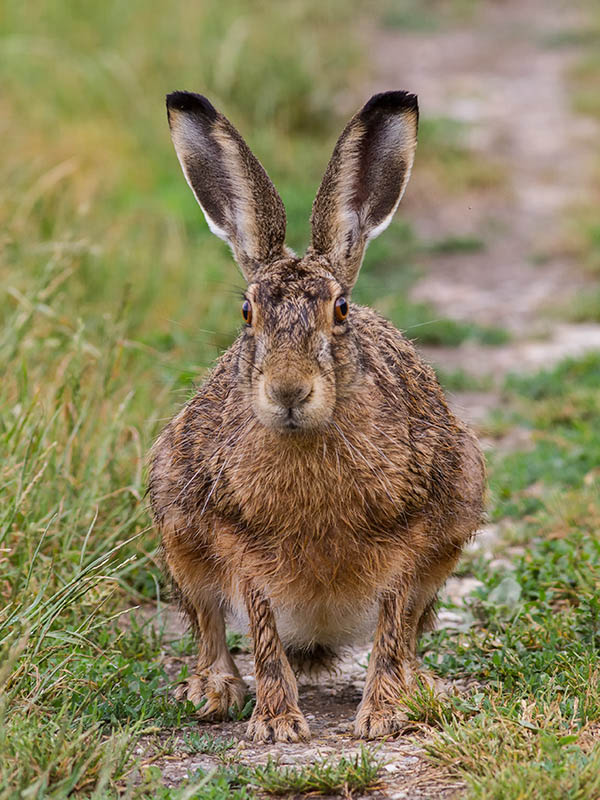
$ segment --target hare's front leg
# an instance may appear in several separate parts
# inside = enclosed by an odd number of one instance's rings
[[[397,581],[381,598],[378,624],[367,672],[363,698],[358,709],[355,724],[355,736],[362,738],[376,738],[399,730],[404,720],[400,707],[402,695],[409,689],[414,666],[417,625],[425,606],[413,581],[407,578]]]
[[[243,709],[247,690],[226,644],[226,633],[223,612],[215,600],[206,593],[201,598],[196,595],[193,602],[184,596],[184,601],[190,615],[195,615],[198,634],[198,659],[194,673],[175,690],[176,699],[187,699],[199,707],[197,713],[201,718],[227,719],[231,708]]]
[[[276,628],[274,617],[269,600],[254,588],[248,587],[245,597],[254,645],[255,676],[256,682],[256,705],[248,727],[248,735],[256,741],[269,742],[284,741],[291,742],[310,739],[309,727],[298,705],[298,691],[295,678],[286,656]]]

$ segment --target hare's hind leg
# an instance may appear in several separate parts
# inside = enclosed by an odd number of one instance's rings
[[[256,687],[256,705],[248,727],[248,735],[255,740],[268,742],[283,741],[295,742],[310,739],[310,733],[307,722],[299,708],[297,684],[276,629],[275,621],[269,600],[254,588],[248,587],[245,593],[245,598],[254,646],[254,652]]]
[[[409,689],[413,656],[411,647],[414,636],[411,623],[421,615],[414,614],[415,594],[413,581],[405,578],[397,581],[395,586],[384,593],[380,600],[379,618],[367,673],[363,697],[358,709],[355,724],[355,735],[360,738],[375,738],[394,732],[402,726],[403,718],[400,708],[401,697]]]

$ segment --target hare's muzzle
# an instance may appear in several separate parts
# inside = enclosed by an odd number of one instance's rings
[[[262,423],[271,428],[284,431],[306,431],[313,430],[327,424],[331,417],[334,389],[325,385],[321,376],[282,375],[264,376],[259,379],[254,404],[255,412]]]
[[[301,382],[295,382],[273,381],[268,384],[266,388],[266,392],[269,398],[275,403],[285,409],[292,410],[299,407],[309,400],[313,390],[313,386],[312,382],[305,381]]]

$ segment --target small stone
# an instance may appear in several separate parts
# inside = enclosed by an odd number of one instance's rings
[[[351,723],[347,722],[343,722],[345,723],[341,723],[333,729],[334,732],[339,733],[344,733],[348,732],[351,728]]]
[[[463,606],[464,598],[472,594],[475,590],[484,584],[476,578],[468,577],[466,578],[450,578],[447,582],[444,588],[443,593],[451,602],[458,606]]]

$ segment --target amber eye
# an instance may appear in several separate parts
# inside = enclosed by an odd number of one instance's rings
[[[244,300],[242,307],[242,315],[247,325],[251,324],[252,318],[252,306],[248,300]]]
[[[337,322],[341,322],[345,321],[348,315],[349,307],[345,297],[341,296],[336,300],[335,305],[335,319]]]

